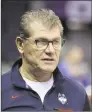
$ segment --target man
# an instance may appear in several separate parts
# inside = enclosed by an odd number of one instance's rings
[[[8,111],[47,111],[60,110],[83,111],[89,110],[89,105],[87,96],[85,91],[83,87],[77,83],[67,78],[60,73],[57,67],[61,50],[64,42],[64,39],[62,38],[63,34],[63,27],[58,16],[56,16],[54,12],[52,10],[42,9],[40,10],[28,11],[22,16],[20,24],[20,33],[17,37],[16,40],[16,44],[19,52],[21,56],[21,59],[17,60],[10,71],[2,76],[2,109],[3,111],[7,110]]]

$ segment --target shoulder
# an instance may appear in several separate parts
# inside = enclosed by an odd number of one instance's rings
[[[67,98],[69,98],[71,102],[72,99],[73,104],[77,104],[81,106],[79,107],[82,107],[83,110],[86,111],[90,110],[89,100],[85,89],[84,86],[83,86],[79,83],[74,80],[70,79],[66,77],[65,76],[65,80],[63,84],[64,92],[68,95],[66,96],[70,96]]]
[[[85,91],[84,87],[82,86],[83,85],[78,82],[68,77],[63,74],[61,73],[63,72],[59,72],[61,71],[57,68],[55,72],[54,72],[56,77],[55,78],[56,82],[59,82],[59,85],[62,85],[63,89],[68,93],[73,95],[74,97],[74,94],[77,95],[75,94],[79,95],[77,94],[83,95],[84,94],[85,95],[86,94]]]
[[[1,75],[1,80],[5,80],[10,77],[11,71],[9,71]]]
[[[84,86],[81,86],[83,85],[78,82],[74,80],[67,77],[63,77],[65,78],[64,85],[69,91],[73,91],[73,93],[78,93],[82,95],[84,94],[85,96],[86,92],[84,88]]]
[[[75,102],[77,104],[78,102],[78,104],[83,106],[86,98],[86,94],[87,95],[85,90],[83,86],[79,83],[74,80],[71,79],[65,76],[63,76],[64,78],[63,84],[62,82],[60,82],[61,84],[59,85],[62,85],[63,91],[68,97],[71,101],[72,99],[72,103],[73,101],[75,105]],[[61,77],[62,77],[62,76],[61,75]]]
[[[2,74],[1,79],[1,88],[2,90],[6,89],[10,86],[11,82],[11,71],[6,72],[8,73]]]

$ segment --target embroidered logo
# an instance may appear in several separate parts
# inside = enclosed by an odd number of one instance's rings
[[[21,96],[14,95],[16,96],[12,95],[12,99],[14,99],[19,97]]]
[[[68,109],[62,108],[56,108],[55,110],[59,112],[73,112],[72,109]]]
[[[24,95],[20,94],[18,95],[12,95],[11,98],[14,99],[19,98]]]
[[[67,103],[67,99],[65,95],[64,94],[60,94],[59,92],[58,97],[58,99],[63,105]]]

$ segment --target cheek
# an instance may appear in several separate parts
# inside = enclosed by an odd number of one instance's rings
[[[25,60],[29,62],[29,61],[33,60],[34,56],[34,54],[32,53],[34,53],[31,47],[29,46],[25,46],[24,48],[23,57]]]
[[[26,49],[24,53],[24,55],[26,58],[34,60],[36,56],[36,55],[35,51],[34,51],[30,49]]]
[[[56,50],[56,57],[58,61],[60,56],[60,51],[62,50],[58,50],[57,52]]]
[[[24,52],[24,56],[29,60],[32,62],[35,61],[33,62],[39,63],[39,61],[41,57],[41,55],[42,53],[36,49],[30,48],[26,48]]]

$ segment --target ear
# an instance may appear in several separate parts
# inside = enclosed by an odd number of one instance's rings
[[[16,45],[18,49],[18,51],[22,54],[24,50],[24,46],[23,39],[20,37],[16,37]]]

